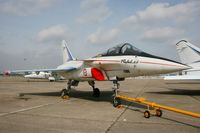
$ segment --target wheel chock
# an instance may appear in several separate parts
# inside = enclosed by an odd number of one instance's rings
[[[62,99],[67,100],[71,99],[70,98],[69,96],[63,96]]]
[[[123,105],[120,105],[116,106],[116,108],[124,108],[124,106]]]

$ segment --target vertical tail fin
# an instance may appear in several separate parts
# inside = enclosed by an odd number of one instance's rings
[[[63,59],[63,63],[67,62],[71,60],[74,60],[75,59],[72,55],[70,51],[67,46],[67,44],[65,40],[63,40],[62,43],[62,47]]]
[[[197,47],[193,45],[187,41],[183,40],[180,41],[176,44],[177,50],[178,53],[182,63],[189,64],[194,63],[200,61],[200,49]]]

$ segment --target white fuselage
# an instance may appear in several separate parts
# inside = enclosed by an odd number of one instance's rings
[[[94,75],[90,72],[90,68],[97,68],[101,69],[104,76],[105,76],[105,80],[111,80],[116,77],[121,78],[131,77],[153,75],[159,74],[163,74],[177,71],[182,69],[186,69],[187,66],[174,62],[166,60],[154,58],[137,56],[133,56],[129,55],[131,56],[116,56],[108,57],[110,56],[104,57],[100,57],[90,58],[85,60],[79,61],[69,61],[57,68],[73,67],[77,68],[78,66],[80,69],[76,71],[66,72],[61,73],[61,75],[65,77],[66,79],[87,80],[95,80],[95,78],[91,75]]]

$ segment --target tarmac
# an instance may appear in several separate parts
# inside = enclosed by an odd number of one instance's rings
[[[81,82],[78,87],[72,90],[70,95],[70,99],[60,99],[60,92],[66,85],[66,81],[52,82],[41,80],[32,80],[28,81],[21,77],[0,77],[0,133],[42,133],[46,132],[51,133],[111,133],[115,132],[132,133],[153,133],[157,132],[166,133],[200,133],[200,119],[168,111],[163,110],[163,116],[159,117],[153,116],[148,119],[143,117],[143,113],[146,107],[133,103],[123,102],[125,108],[114,108],[112,104],[112,82],[96,82],[96,86],[101,90],[101,96],[97,98],[92,97],[92,89],[87,82]],[[143,97],[150,101],[165,105],[198,113],[200,113],[200,86],[195,87],[195,89],[183,89],[184,86],[179,85],[178,87],[174,88],[170,87],[164,83],[162,79],[127,79],[124,81],[120,82],[120,94],[132,97]]]

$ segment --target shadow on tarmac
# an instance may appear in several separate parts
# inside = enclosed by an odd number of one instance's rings
[[[169,88],[168,87],[169,91],[165,91],[151,92],[145,92],[148,93],[156,94],[171,95],[185,95],[196,96],[200,96],[200,90],[191,90],[179,89],[175,89]]]
[[[200,129],[200,126],[193,125],[183,122],[172,119],[164,117],[161,117],[161,119],[163,119],[167,120],[181,124],[195,128]]]
[[[92,96],[93,92],[91,91],[86,91],[72,90],[70,93],[70,97],[75,98],[94,101],[99,101],[112,102],[113,91],[101,91],[100,97],[94,97]],[[62,92],[35,92],[31,93],[21,93],[20,92],[19,97],[22,97],[26,95],[30,95],[45,96],[53,96],[60,97],[61,93]]]

